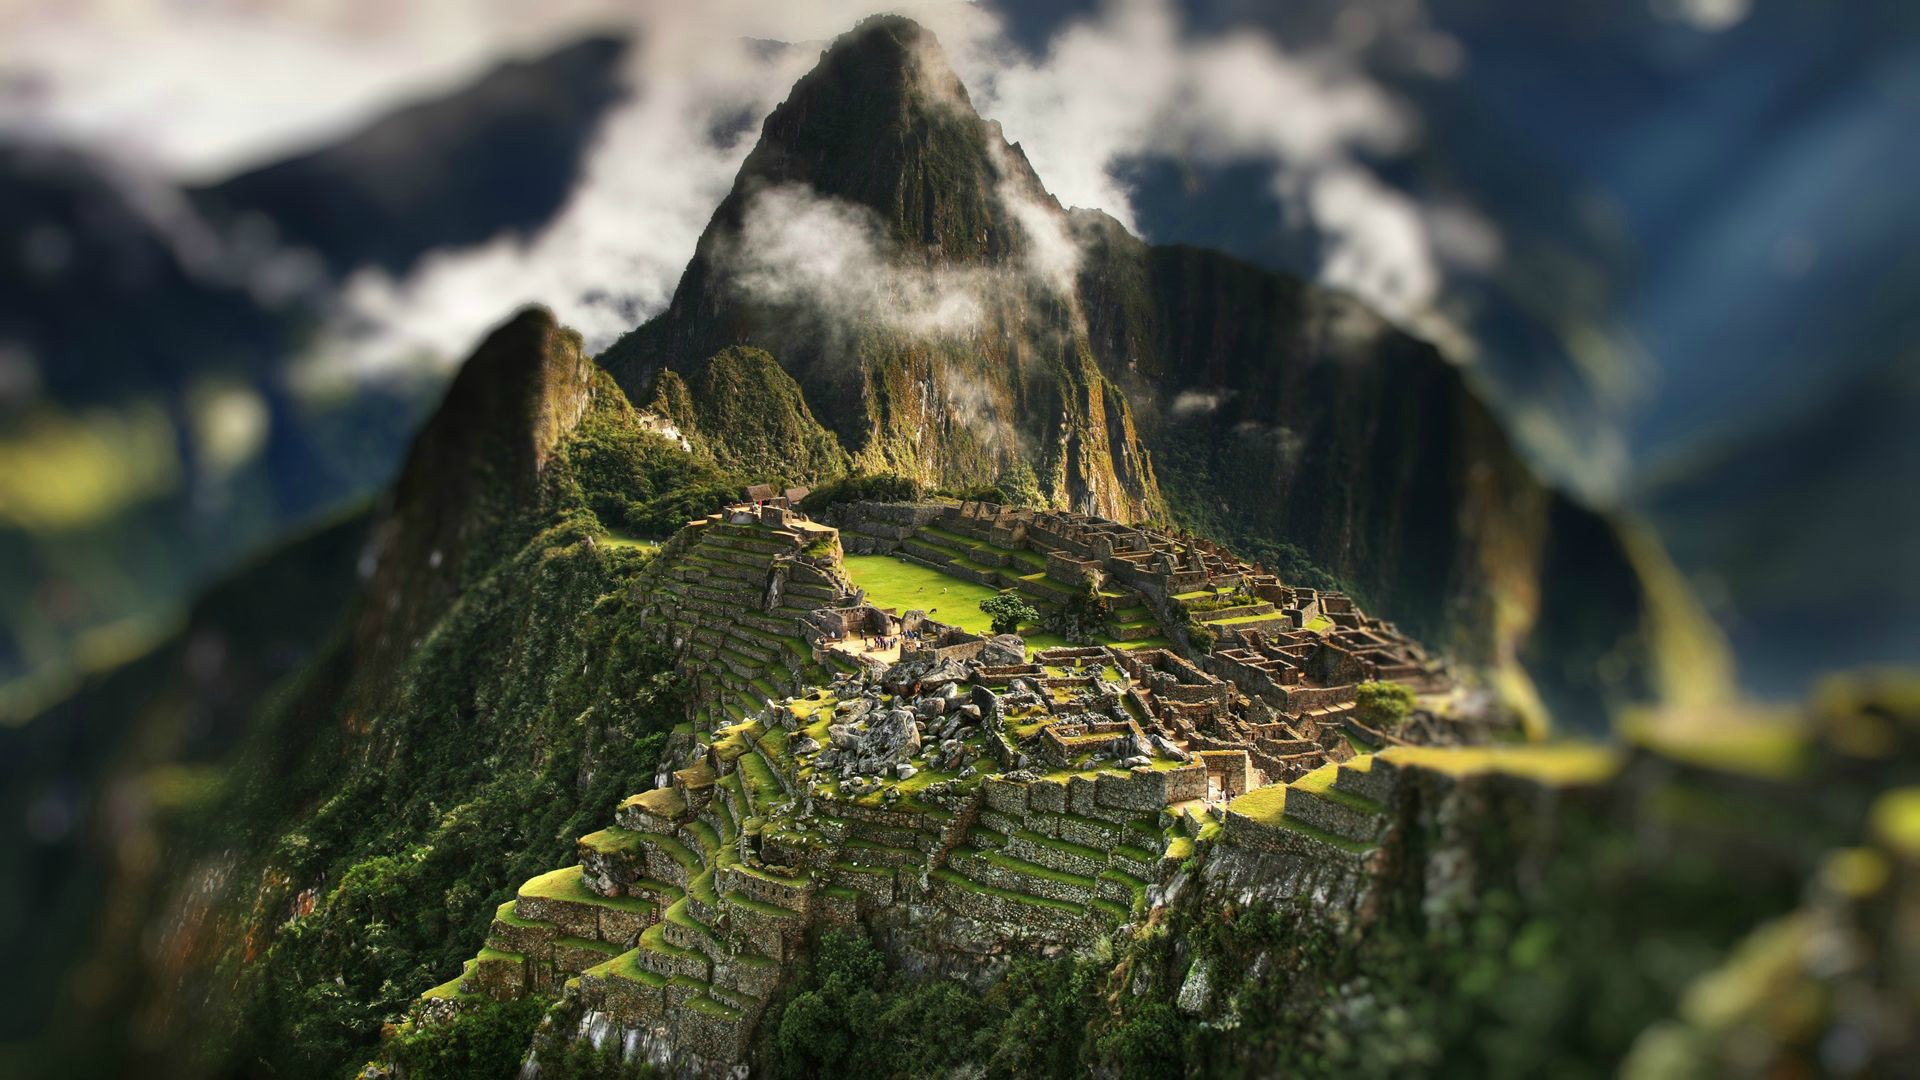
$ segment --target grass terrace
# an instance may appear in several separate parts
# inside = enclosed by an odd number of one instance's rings
[[[1264,825],[1287,829],[1324,844],[1354,854],[1363,854],[1374,849],[1375,844],[1351,840],[1285,816],[1285,809],[1288,786],[1278,784],[1249,792],[1234,799],[1230,805],[1231,810]],[[1204,832],[1200,840],[1209,838]]]
[[[1545,784],[1576,785],[1600,783],[1612,776],[1620,764],[1620,752],[1605,746],[1571,743],[1555,745],[1519,745],[1472,747],[1398,746],[1381,751],[1377,758],[1403,766],[1419,766],[1457,777],[1475,774],[1500,773],[1533,779]]]
[[[650,910],[651,904],[644,900],[631,897],[603,897],[588,890],[582,880],[580,868],[576,865],[555,870],[530,880],[519,888],[520,895],[590,904],[624,911],[643,912]]]

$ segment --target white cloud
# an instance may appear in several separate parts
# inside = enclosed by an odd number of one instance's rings
[[[1418,134],[1408,112],[1341,53],[1288,53],[1261,32],[1245,31],[1195,38],[1187,35],[1170,0],[1113,0],[1099,14],[1063,29],[1040,60],[1014,59],[977,25],[952,52],[984,112],[1002,122],[1010,138],[1020,142],[1043,180],[1063,203],[1103,209],[1138,231],[1130,196],[1117,170],[1131,159],[1152,153],[1200,163],[1267,162],[1273,167],[1272,188],[1297,221],[1309,222],[1327,238],[1320,277],[1329,284],[1352,291],[1396,321],[1411,321],[1431,307],[1443,281],[1442,269],[1418,205],[1374,175],[1364,160],[1403,152]]]
[[[1170,407],[1173,415],[1180,417],[1199,415],[1210,415],[1218,411],[1232,395],[1232,391],[1225,389],[1194,389],[1180,392],[1174,399]]]
[[[757,193],[745,208],[739,234],[724,243],[718,257],[728,267],[730,283],[746,298],[764,304],[802,307],[827,316],[826,322],[848,326],[877,325],[923,337],[964,335],[981,322],[986,271],[894,265],[884,242],[879,222],[866,207],[820,196],[802,185],[785,185]]]

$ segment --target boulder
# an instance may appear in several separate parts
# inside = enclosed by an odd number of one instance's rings
[[[978,663],[987,666],[1005,666],[1025,662],[1025,641],[1017,635],[1005,634],[991,637],[976,658]]]
[[[889,711],[880,719],[872,723],[862,743],[862,751],[885,763],[901,760],[920,749],[921,737],[912,712],[903,708],[896,708]]]

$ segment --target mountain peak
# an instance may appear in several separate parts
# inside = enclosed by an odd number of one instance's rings
[[[933,34],[908,18],[888,15],[871,17],[835,41],[765,122],[760,142],[745,163],[728,203],[741,204],[764,188],[803,183],[820,196],[843,200],[874,210],[895,241],[908,250],[924,250],[948,260],[1001,259],[1018,250],[1022,238],[1000,189],[1011,182],[1027,197],[1047,198],[1023,155],[1009,148],[998,125],[980,117]],[[717,221],[730,219],[725,205]]]

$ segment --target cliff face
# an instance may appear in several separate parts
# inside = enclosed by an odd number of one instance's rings
[[[1133,401],[1176,520],[1223,537],[1291,578],[1326,576],[1319,584],[1348,587],[1371,605],[1474,664],[1501,665],[1518,659],[1557,715],[1580,724],[1601,724],[1606,703],[1654,694],[1653,653],[1665,646],[1643,578],[1615,524],[1544,486],[1525,465],[1469,381],[1431,346],[1397,330],[1353,300],[1210,251],[1145,245],[1104,215],[1082,211],[1074,216],[1083,255],[1078,286],[1101,367]]]
[[[526,539],[515,519],[538,503],[543,475],[561,439],[578,424],[593,395],[595,367],[583,353],[578,333],[561,328],[547,310],[531,307],[493,331],[456,375],[443,401],[415,439],[389,497],[375,521],[362,562],[373,602],[362,605],[355,630],[355,644],[368,665],[389,666],[404,657],[419,636],[471,582],[472,576]]]

